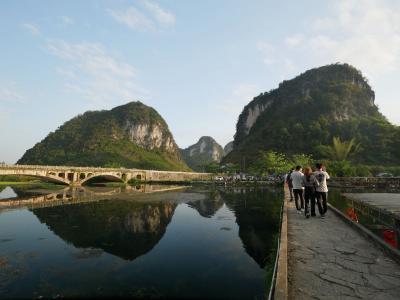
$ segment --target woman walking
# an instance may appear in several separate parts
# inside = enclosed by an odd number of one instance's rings
[[[315,176],[313,175],[312,170],[309,166],[304,169],[304,175],[302,179],[302,182],[305,189],[304,195],[305,205],[305,214],[306,218],[310,218],[309,208],[308,210],[309,204],[311,207],[311,216],[316,216],[315,211],[315,205],[316,189],[319,185],[319,183]]]

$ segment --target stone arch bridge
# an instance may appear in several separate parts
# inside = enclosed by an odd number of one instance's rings
[[[129,180],[134,179],[139,181],[158,182],[179,182],[197,180],[211,180],[213,176],[209,173],[181,172],[148,170],[135,169],[115,168],[80,167],[60,166],[25,165],[12,165],[0,164],[0,175],[13,175],[38,177],[39,178],[61,184],[78,186],[95,177],[102,177],[112,181],[127,183]]]

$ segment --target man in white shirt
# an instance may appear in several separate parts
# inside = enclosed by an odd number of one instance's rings
[[[291,176],[293,188],[293,193],[294,195],[296,208],[299,213],[301,213],[301,210],[304,210],[303,184],[302,183],[303,175],[301,166],[296,166],[295,171],[291,173]],[[299,202],[299,198],[301,202],[300,204]]]
[[[328,189],[326,180],[330,179],[330,178],[329,174],[325,171],[324,172],[324,167],[322,163],[317,163],[316,165],[316,169],[317,169],[314,173],[315,176],[319,183],[319,185],[316,189],[316,196],[318,208],[321,218],[324,218],[325,214],[327,211],[327,199]]]

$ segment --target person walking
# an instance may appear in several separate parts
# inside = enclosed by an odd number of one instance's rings
[[[293,185],[291,175],[294,170],[294,168],[292,168],[288,173],[285,180],[288,186],[290,194],[290,201],[293,201]]]
[[[314,175],[318,181],[319,185],[316,189],[316,196],[318,208],[321,218],[324,218],[327,211],[327,204],[328,190],[327,183],[326,181],[330,179],[330,178],[329,174],[325,171],[325,168],[322,163],[317,163],[316,166],[316,170],[314,173]]]
[[[304,205],[303,188],[302,177],[303,179],[302,167],[300,166],[296,166],[295,170],[291,175],[293,187],[293,192],[295,200],[295,201],[296,208],[299,214],[302,210],[304,210]],[[299,202],[300,199],[300,204]]]
[[[318,181],[312,172],[312,171],[311,167],[306,167],[304,170],[304,175],[302,179],[302,182],[304,186],[305,190],[304,189],[305,210],[305,214],[306,218],[310,218],[309,205],[311,209],[311,216],[316,216],[315,211],[315,205],[316,189],[319,185]]]

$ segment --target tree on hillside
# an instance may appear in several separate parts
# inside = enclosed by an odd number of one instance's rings
[[[333,142],[331,146],[322,146],[324,151],[326,156],[333,160],[340,161],[344,161],[348,160],[349,156],[356,153],[360,148],[360,143],[356,143],[355,137],[349,141],[343,141],[338,137],[333,137]]]

